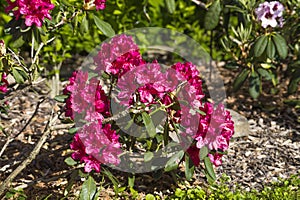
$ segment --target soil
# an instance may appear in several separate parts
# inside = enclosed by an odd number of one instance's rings
[[[246,86],[234,94],[231,90],[232,83],[238,72],[219,67],[225,85],[227,97],[226,101],[227,106],[247,118],[250,125],[250,135],[233,139],[228,154],[224,156],[223,165],[215,170],[220,178],[223,173],[230,177],[228,184],[233,191],[237,184],[247,190],[256,189],[260,190],[273,181],[277,181],[281,178],[286,178],[293,174],[300,173],[300,126],[298,118],[300,111],[293,106],[283,103],[283,100],[299,99],[299,92],[293,95],[286,95],[287,82],[283,82],[279,87],[279,92],[275,95],[262,94],[257,101],[250,98]],[[9,103],[10,109],[7,115],[1,115],[0,125],[6,128],[0,134],[0,147],[3,147],[9,134],[13,139],[0,157],[0,184],[28,156],[41,136],[48,120],[53,106],[55,111],[60,111],[64,105],[55,103],[47,97],[49,90],[45,81],[26,92],[19,92]],[[23,188],[24,192],[28,199],[43,199],[49,195],[49,199],[60,199],[64,197],[64,193],[68,186],[68,180],[74,179],[74,185],[70,188],[68,199],[73,199],[79,194],[83,179],[76,175],[76,169],[67,165],[64,161],[70,154],[69,145],[72,140],[72,135],[66,130],[53,131],[37,156],[12,182],[11,187],[16,188]],[[156,179],[153,173],[137,175],[135,190],[145,194],[151,192],[162,196],[171,193],[175,187],[187,187],[194,184],[207,185],[199,168],[192,181],[187,183],[183,178],[180,184],[176,185],[172,174],[168,173]],[[113,185],[107,180],[103,186],[100,199],[110,199],[114,194]],[[114,175],[120,178],[120,184],[126,187],[128,174],[120,174],[120,172],[112,171]],[[103,183],[102,177],[94,176],[98,183]],[[22,129],[28,121],[29,125],[23,130]],[[179,170],[177,174],[181,175],[183,171]],[[265,88],[271,86],[267,84]]]

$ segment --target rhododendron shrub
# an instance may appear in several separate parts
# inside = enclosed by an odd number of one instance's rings
[[[100,49],[95,55],[93,59],[96,67],[87,71],[80,71],[74,72],[63,92],[68,97],[65,101],[65,115],[75,121],[78,129],[71,144],[72,154],[73,159],[85,164],[84,172],[100,172],[101,164],[119,166],[126,150],[137,151],[133,146],[137,145],[149,150],[147,141],[157,140],[160,135],[165,139],[159,143],[163,146],[176,141],[192,160],[195,166],[200,167],[201,159],[198,155],[203,147],[208,150],[205,156],[216,166],[223,164],[221,159],[229,147],[229,143],[234,131],[233,122],[229,113],[222,104],[216,105],[206,101],[202,88],[201,74],[193,63],[189,62],[182,63],[178,62],[170,67],[162,66],[156,61],[150,62],[143,60],[138,47],[131,36],[119,35],[102,44]],[[149,137],[144,137],[132,143],[132,135],[127,135],[117,122],[119,118],[114,115],[120,114],[111,108],[112,103],[118,105],[119,111],[125,111],[131,116],[133,123],[137,123],[140,128],[145,126]],[[165,130],[161,132],[158,128],[149,127],[149,119],[158,111],[164,111],[166,119],[157,126]],[[132,125],[129,119],[125,129],[130,131]],[[134,137],[141,136],[135,133]],[[138,128],[132,132],[137,132]],[[173,131],[173,136],[169,135]],[[174,140],[174,132],[176,136]]]

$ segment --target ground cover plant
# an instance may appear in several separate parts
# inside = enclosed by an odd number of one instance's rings
[[[115,198],[139,198],[154,199],[158,198],[185,199],[233,199],[237,198],[256,199],[267,197],[289,199],[298,198],[299,175],[295,175],[282,183],[256,191],[231,191],[215,172],[222,164],[222,158],[227,155],[234,132],[234,124],[231,114],[225,107],[226,97],[225,92],[237,93],[241,90],[256,103],[260,101],[263,108],[265,99],[281,97],[278,102],[288,105],[294,112],[299,113],[300,49],[299,1],[295,0],[273,1],[218,1],[132,0],[107,1],[103,0],[34,0],[1,0],[0,17],[0,98],[0,131],[4,140],[0,155],[5,155],[6,150],[34,121],[41,104],[47,103],[48,110],[42,131],[38,131],[40,135],[28,157],[19,162],[8,175],[1,177],[0,197],[22,199],[29,198],[20,189],[10,187],[14,179],[34,161],[52,132],[62,131],[70,138],[62,145],[68,149],[63,159],[67,166],[67,185],[59,189],[64,191],[61,197],[52,196],[50,191],[43,199],[61,198],[102,199],[104,189],[113,188]],[[29,95],[31,91],[40,94],[36,109],[20,127],[19,132],[10,126],[15,123],[6,123],[15,107],[13,103],[20,93]],[[166,176],[172,177],[170,182],[175,185],[168,196],[160,196],[156,194],[138,195],[139,173],[150,173],[155,180],[161,180]],[[211,185],[180,189],[176,187],[185,181],[191,181],[201,175],[206,178],[200,180]],[[223,80],[232,78],[219,76],[215,61],[222,62],[222,66],[235,76],[224,89]],[[8,159],[4,158],[0,171],[6,171]],[[299,127],[295,124],[295,137],[299,137]],[[299,116],[295,115],[294,123],[299,123]],[[295,164],[300,159],[296,155]],[[269,110],[276,110],[276,105]]]

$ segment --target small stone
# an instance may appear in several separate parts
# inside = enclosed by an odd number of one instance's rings
[[[234,111],[230,109],[227,109],[230,111],[232,118],[232,119],[234,122],[234,126],[235,132],[233,136],[234,138],[248,136],[250,133],[250,127],[247,118]]]
[[[248,157],[252,154],[251,151],[247,151],[246,153],[245,151],[245,157]]]

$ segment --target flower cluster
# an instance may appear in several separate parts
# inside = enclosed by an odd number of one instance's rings
[[[7,0],[7,1],[9,5],[6,9],[6,12],[13,11],[14,15],[15,16],[17,20],[21,17],[25,17],[25,23],[27,26],[31,26],[34,24],[39,27],[41,27],[43,22],[45,18],[51,19],[49,12],[51,10],[55,7],[51,2],[50,0]]]
[[[198,155],[199,155],[199,151],[202,147],[206,146],[210,150],[216,153],[212,154],[209,154],[211,161],[216,167],[222,164],[221,158],[223,154],[217,152],[225,152],[228,148],[230,139],[234,133],[234,124],[231,118],[230,112],[224,109],[224,105],[219,104],[214,111],[213,104],[206,102],[203,107],[198,108],[207,115],[200,115],[200,120],[198,130],[196,136],[195,135],[196,144],[189,149],[188,152],[191,156],[195,165],[199,165],[200,161]]]
[[[105,116],[109,116],[109,101],[97,79],[92,77],[89,81],[88,78],[88,72],[78,71],[80,72],[74,72],[71,78],[69,79],[69,83],[66,87],[63,92],[66,95],[70,95],[66,101],[66,105],[65,116],[74,119],[74,115],[80,116],[82,118],[88,121],[98,120],[102,120]]]
[[[262,22],[262,27],[266,28],[268,26],[275,27],[279,24],[280,27],[282,27],[283,23],[283,19],[282,14],[283,16],[284,7],[280,2],[276,1],[272,1],[270,2],[266,2],[259,4],[259,7],[255,9],[255,12],[257,16],[258,20]]]
[[[8,86],[9,84],[7,80],[7,76],[6,73],[2,73],[2,75],[0,83],[0,93],[6,93],[8,90]]]
[[[120,144],[118,141],[118,136],[115,131],[111,129],[111,124],[106,124],[103,128],[102,125],[96,122],[94,122],[85,125],[75,134],[74,139],[70,146],[73,151],[72,156],[73,160],[78,160],[85,163],[85,167],[84,168],[85,172],[91,172],[94,168],[95,172],[100,172],[100,167],[101,163],[106,164],[112,164],[117,165],[120,161],[118,155],[121,153]]]
[[[84,2],[84,6],[83,6],[85,10],[90,10],[96,7],[96,10],[104,10],[106,7],[106,0],[85,0]]]
[[[134,106],[136,103],[148,106],[156,104],[165,105],[166,110],[169,120],[176,124],[180,124],[183,128],[179,136],[192,138],[195,142],[186,150],[197,167],[200,163],[199,154],[200,149],[206,146],[209,150],[208,156],[213,164],[217,166],[221,165],[221,159],[223,154],[228,148],[230,139],[234,132],[233,122],[229,113],[222,104],[218,105],[215,109],[213,104],[208,102],[204,103],[202,101],[205,96],[202,90],[202,81],[196,66],[189,62],[175,64],[170,68],[166,69],[164,74],[162,67],[155,61],[152,63],[147,63],[142,59],[137,46],[133,41],[131,37],[125,35],[121,35],[113,38],[109,43],[104,43],[101,49],[94,58],[96,65],[96,73],[100,74],[105,73],[116,78],[117,84],[114,90],[118,91],[118,95],[114,95],[117,101],[126,108]],[[88,78],[88,73],[80,71],[74,73],[70,80],[69,84],[63,92],[69,96],[66,102],[66,115],[74,119],[74,115],[87,122],[77,133],[74,138],[71,148],[75,151],[72,155],[73,158],[85,163],[85,171],[99,171],[101,163],[118,165],[120,161],[118,156],[121,152],[117,133],[112,129],[110,124],[102,125],[102,121],[106,117],[110,116],[109,107],[109,101],[96,78]],[[179,105],[180,100],[188,103]]]
[[[104,71],[109,74],[115,75],[119,77],[123,75],[131,69],[136,66],[141,65],[145,63],[140,54],[138,46],[133,41],[132,37],[124,35],[120,35],[111,39],[110,43],[102,43],[101,49],[98,53],[94,58],[94,60],[97,66],[97,71],[102,72]]]

